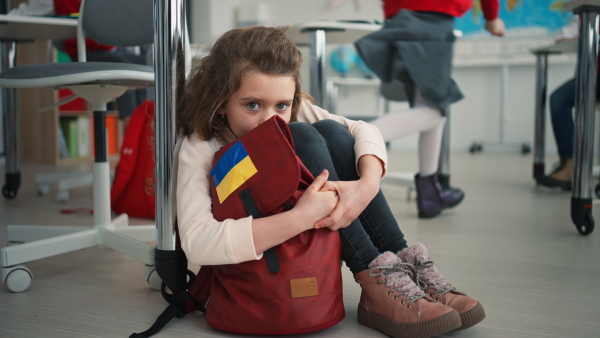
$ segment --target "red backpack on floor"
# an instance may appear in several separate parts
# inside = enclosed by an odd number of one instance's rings
[[[206,322],[216,328],[237,333],[254,334],[295,334],[317,331],[333,326],[344,318],[341,272],[341,248],[339,232],[326,229],[305,231],[266,252],[260,260],[210,267],[213,275],[209,301],[206,307]],[[274,116],[234,142],[215,153],[211,175],[211,188],[213,215],[216,220],[237,219],[251,215],[255,218],[273,215],[291,209],[314,178],[296,155],[290,130],[286,122],[278,116]],[[199,273],[202,280],[203,266]]]
[[[338,232],[325,229],[305,231],[281,244],[266,251],[260,260],[225,265],[203,266],[196,277],[188,271],[190,278],[184,290],[169,295],[163,282],[162,295],[171,304],[147,331],[129,337],[148,337],[156,333],[173,318],[198,309],[204,312],[207,323],[211,326],[226,331],[256,335],[295,334],[312,332],[328,328],[340,322],[345,316],[341,270],[341,244]],[[211,175],[211,189],[213,216],[218,220],[243,218],[251,215],[255,218],[281,213],[292,208],[314,178],[296,155],[289,127],[280,117],[274,116],[234,142],[215,153]]]
[[[154,172],[155,161],[154,140],[154,101],[146,100],[134,110],[126,128],[120,154],[120,158],[116,168],[111,190],[111,209],[119,214],[124,213],[131,217],[155,219]]]

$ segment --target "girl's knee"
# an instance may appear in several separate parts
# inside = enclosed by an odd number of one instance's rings
[[[292,134],[292,136],[297,147],[300,145],[309,145],[313,146],[318,145],[323,145],[325,142],[322,137],[320,133],[310,124],[302,122],[294,122],[289,124],[289,128]]]
[[[353,147],[354,143],[354,138],[346,128],[346,127],[339,123],[333,120],[320,120],[322,121],[315,122],[313,126],[328,143],[332,142],[339,145],[343,145],[344,144]]]
[[[288,125],[293,137],[295,141],[298,140],[307,140],[320,139],[321,137],[319,132],[310,124],[302,122],[293,122]]]
[[[355,140],[348,130],[341,124],[333,120],[322,120],[311,124],[298,122],[290,123],[289,126],[293,136],[297,149],[299,147],[311,149],[321,148],[326,149],[336,149],[336,151],[353,151]]]
[[[341,124],[333,120],[321,120],[316,122],[311,125],[323,135],[341,133],[351,136],[347,129]]]

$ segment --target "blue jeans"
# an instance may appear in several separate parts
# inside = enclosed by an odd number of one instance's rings
[[[297,154],[304,164],[314,176],[319,175],[324,168],[330,172],[329,181],[350,181],[359,179],[355,166],[354,140],[352,136],[344,126],[332,120],[321,120],[312,125],[304,123],[290,123],[289,126],[292,133]],[[355,274],[368,268],[369,264],[382,252],[389,251],[395,253],[407,247],[406,241],[381,191],[375,197],[361,214],[346,228],[339,230],[342,246],[342,259],[350,269]]]
[[[549,102],[552,126],[559,155],[561,159],[569,159],[573,158],[574,133],[573,109],[575,105],[575,79],[573,78],[554,90],[550,97]],[[596,85],[596,97],[599,97],[600,87],[600,77],[598,75]]]

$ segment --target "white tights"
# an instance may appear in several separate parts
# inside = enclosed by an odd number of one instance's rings
[[[415,103],[413,107],[404,109],[386,114],[371,122],[374,125],[379,129],[385,141],[391,141],[419,131],[419,143],[418,147],[419,157],[419,172],[420,176],[428,176],[437,172],[439,161],[443,131],[446,120],[439,108],[428,105],[423,99],[419,89],[416,89],[415,96]]]

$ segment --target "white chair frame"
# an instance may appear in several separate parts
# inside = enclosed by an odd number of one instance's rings
[[[102,143],[106,136],[102,125],[105,118],[107,103],[122,94],[131,87],[142,87],[153,86],[154,81],[153,67],[147,66],[120,64],[114,68],[106,67],[99,69],[68,72],[62,75],[33,78],[17,76],[28,70],[28,66],[37,66],[41,69],[52,67],[58,64],[29,65],[12,68],[0,73],[0,87],[19,88],[35,88],[44,87],[69,88],[78,96],[90,102],[98,128],[95,133],[96,160],[93,166],[93,196],[94,222],[92,227],[36,225],[8,225],[7,236],[9,243],[18,243],[0,249],[0,277],[11,292],[22,292],[28,289],[32,280],[32,272],[22,264],[28,262],[60,254],[96,246],[104,246],[124,253],[145,263],[144,277],[153,289],[160,290],[161,281],[154,268],[154,246],[144,242],[155,242],[156,225],[138,226],[128,227],[128,217],[125,213],[112,220],[110,201],[110,171],[106,152]],[[83,42],[84,36],[83,23],[86,17],[84,9],[88,3],[99,2],[106,6],[115,6],[111,9],[117,11],[117,7],[135,0],[83,0],[81,7],[78,27],[78,39]],[[84,62],[80,62],[60,67],[74,67],[83,66]],[[143,4],[153,8],[151,1],[147,0],[148,4]],[[151,26],[153,18],[149,18]]]

